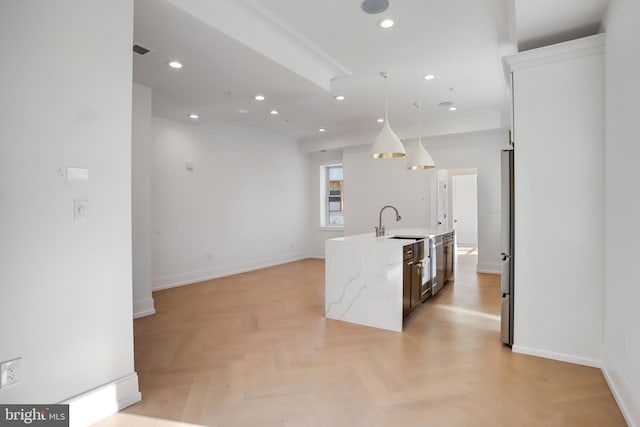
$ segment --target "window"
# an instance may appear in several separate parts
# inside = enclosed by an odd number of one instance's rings
[[[321,166],[321,226],[328,227],[344,227],[344,201],[343,178],[343,164],[337,164],[335,165],[327,165]]]

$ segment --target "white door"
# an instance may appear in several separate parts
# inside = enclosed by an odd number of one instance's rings
[[[478,223],[477,208],[477,175],[458,175],[452,177],[452,204],[453,226],[456,231],[457,244],[461,245],[476,246],[478,241],[477,236]]]

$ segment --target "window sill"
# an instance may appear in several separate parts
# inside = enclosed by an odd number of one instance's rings
[[[319,231],[330,231],[339,232],[344,231],[344,226],[321,226],[316,229]]]

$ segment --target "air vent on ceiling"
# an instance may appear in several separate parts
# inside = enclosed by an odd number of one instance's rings
[[[133,51],[138,54],[140,55],[144,55],[151,51],[149,49],[137,44],[134,44],[133,47]]]

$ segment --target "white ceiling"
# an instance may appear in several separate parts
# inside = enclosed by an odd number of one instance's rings
[[[134,54],[134,81],[153,88],[153,115],[194,124],[223,119],[231,119],[272,130],[303,141],[315,141],[347,135],[376,132],[381,126],[375,119],[384,116],[384,79],[378,74],[385,70],[389,76],[389,121],[402,137],[414,132],[417,122],[416,101],[422,104],[423,132],[429,134],[430,123],[448,123],[437,128],[452,132],[499,126],[496,119],[508,104],[508,92],[501,59],[503,55],[515,52],[516,38],[532,43],[567,30],[567,20],[582,28],[602,19],[607,0],[563,0],[569,5],[560,7],[548,0],[518,0],[514,10],[513,0],[391,0],[387,11],[377,15],[366,14],[361,9],[361,0],[135,0],[134,42],[153,50],[145,56]],[[392,29],[382,30],[375,24],[383,16],[392,17],[396,24]],[[437,105],[444,101],[454,102],[458,109],[454,113]],[[167,62],[178,59],[184,66],[179,70],[169,69]],[[197,123],[187,117],[193,111],[201,116]],[[259,92],[267,98],[258,103],[252,97]],[[421,78],[427,72],[437,77],[429,82]],[[347,98],[340,103],[333,98],[340,93]],[[273,116],[268,112],[277,109],[280,114]],[[328,129],[323,134],[317,133],[320,127]],[[550,9],[557,19],[549,20]]]

